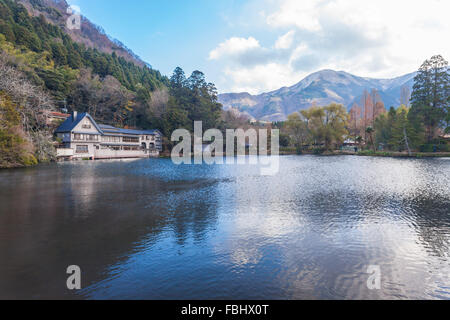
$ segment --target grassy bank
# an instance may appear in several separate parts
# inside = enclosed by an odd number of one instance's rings
[[[446,157],[450,157],[450,152],[414,152],[410,155],[406,152],[392,152],[388,151],[384,152],[376,152],[369,150],[361,151],[356,153],[354,152],[337,150],[333,151],[309,150],[303,150],[300,154],[296,148],[280,148],[280,155],[312,155],[329,156],[346,155],[361,156],[384,157],[388,157],[411,158],[429,158]]]
[[[450,157],[450,152],[434,152],[436,153],[412,152],[410,156],[407,152],[381,152],[367,151],[363,151],[356,154],[359,156],[368,156],[385,157],[389,157],[420,158],[427,158],[446,157]]]

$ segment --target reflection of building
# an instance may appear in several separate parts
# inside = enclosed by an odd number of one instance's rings
[[[62,147],[57,149],[57,156],[60,158],[78,158],[101,159],[126,158],[143,158],[153,156],[159,156],[159,152],[162,151],[162,135],[160,131],[156,130],[136,130],[116,128],[112,126],[97,124],[89,114],[85,113],[79,114],[75,111],[55,132],[58,138],[62,140]]]

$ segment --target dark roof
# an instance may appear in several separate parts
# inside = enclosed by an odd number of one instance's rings
[[[140,135],[147,135],[160,134],[159,130],[142,130],[124,129],[111,127],[111,128],[102,127],[103,132],[106,133],[112,134],[115,133],[125,134]]]
[[[115,127],[109,125],[99,124],[99,127],[103,129],[115,129]]]
[[[141,130],[123,129],[114,127],[109,125],[97,124],[91,116],[87,113],[82,113],[77,116],[75,123],[73,120],[73,114],[64,122],[59,126],[55,133],[63,133],[72,132],[75,127],[86,117],[88,117],[100,133],[101,134],[117,134],[117,133],[121,134],[142,135],[149,135],[158,134],[162,135],[159,130]]]
[[[77,120],[73,121],[73,114],[68,118],[60,125],[56,131],[56,133],[65,133],[70,132],[86,117],[88,117],[94,125],[99,132],[102,133],[102,132],[101,128],[97,125],[93,118],[87,113],[82,113],[78,114],[76,119]]]

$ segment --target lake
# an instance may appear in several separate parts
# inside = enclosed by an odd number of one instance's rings
[[[450,299],[450,159],[406,159],[340,156],[333,157],[288,156],[280,158],[280,172],[273,176],[262,176],[256,165],[173,165],[170,159],[151,159],[122,161],[71,162],[47,165],[26,169],[0,171],[0,299],[59,299]],[[81,268],[82,290],[68,291],[66,268],[77,264]],[[381,289],[370,290],[367,285],[369,266],[379,266]]]

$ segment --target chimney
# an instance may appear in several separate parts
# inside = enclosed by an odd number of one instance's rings
[[[77,119],[77,115],[78,115],[77,111],[73,111],[72,114],[73,121],[74,123]]]

